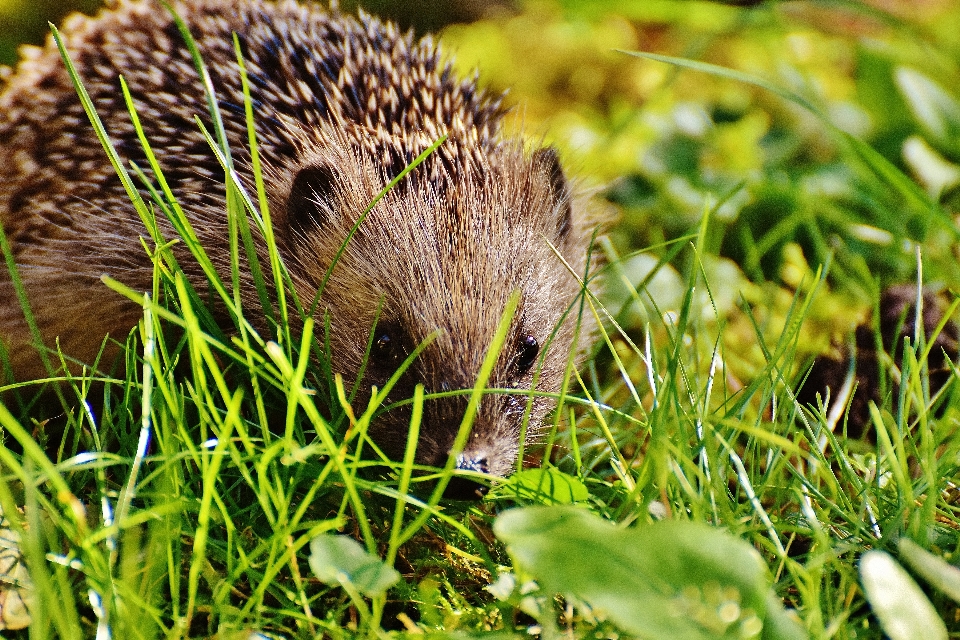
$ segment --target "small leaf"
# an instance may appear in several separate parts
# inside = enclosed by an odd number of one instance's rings
[[[388,566],[377,557],[365,551],[361,545],[353,539],[343,535],[323,534],[313,539],[310,544],[311,554],[309,560],[309,566],[319,580],[327,584],[334,585],[350,584],[367,597],[381,595],[400,580],[400,574],[393,568]]]
[[[950,564],[943,559],[929,552],[907,538],[901,538],[898,543],[898,550],[903,561],[917,574],[933,587],[960,604],[960,569]]]
[[[34,591],[31,579],[25,565],[20,548],[19,534],[6,527],[7,521],[0,510],[0,630],[17,630],[27,628],[32,620],[30,612]]]
[[[533,577],[547,594],[559,593],[590,605],[595,615],[609,619],[625,631],[646,638],[687,640],[731,638],[797,639],[807,637],[770,592],[766,567],[753,546],[727,533],[696,522],[666,521],[639,528],[621,528],[580,508],[565,506],[515,509],[503,513],[494,524],[494,532],[506,545],[516,565]]]
[[[542,467],[523,470],[513,475],[501,488],[499,492],[505,495],[546,504],[566,504],[588,500],[590,496],[588,489],[578,478],[564,473],[553,467]]]
[[[947,632],[945,624],[920,588],[904,569],[888,554],[882,551],[869,551],[862,556],[860,563],[860,574],[866,597],[886,634],[893,640],[911,640],[919,638],[926,640],[947,640]]]

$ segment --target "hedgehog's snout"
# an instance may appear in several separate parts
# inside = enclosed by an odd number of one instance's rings
[[[472,471],[484,473],[488,473],[488,458],[483,454],[467,454],[461,453],[457,458],[456,469],[464,471]]]
[[[451,479],[444,494],[447,499],[470,500],[479,500],[488,492],[489,487],[469,477],[458,476]],[[488,458],[482,454],[461,453],[456,459],[456,469],[462,471],[472,471],[486,473],[488,469]]]

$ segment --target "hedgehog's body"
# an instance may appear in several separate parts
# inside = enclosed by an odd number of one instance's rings
[[[450,138],[374,208],[344,252],[319,300],[317,316],[330,311],[332,369],[350,380],[358,376],[378,307],[382,309],[363,387],[381,385],[406,354],[433,332],[439,333],[398,386],[397,398],[421,381],[429,392],[471,387],[511,291],[521,290],[520,306],[490,385],[527,388],[538,365],[537,350],[561,327],[542,363],[540,390],[557,391],[573,337],[574,320],[560,321],[580,290],[550,247],[553,243],[574,270],[584,268],[588,233],[572,206],[555,154],[545,149],[525,157],[521,143],[499,139],[500,104],[450,73],[429,41],[418,42],[371,18],[356,19],[286,2],[191,0],[174,5],[197,41],[217,95],[238,174],[253,194],[241,85],[231,33],[238,33],[249,77],[268,197],[280,251],[301,301],[313,301],[330,263],[360,214],[395,174],[443,134]],[[105,273],[138,291],[150,291],[153,268],[140,241],[147,234],[95,136],[54,46],[28,52],[0,97],[0,217],[45,343],[84,363],[93,360],[106,333],[121,341],[142,315],[138,306],[108,290],[99,279]],[[202,84],[174,21],[159,2],[121,0],[116,8],[94,19],[75,17],[63,28],[66,47],[122,159],[148,166],[123,102],[118,76],[124,74],[144,129],[172,190],[225,280],[229,283],[229,255],[222,169],[193,119],[209,120]],[[483,401],[463,465],[503,475],[515,460],[525,395],[488,395]],[[0,276],[0,335],[18,380],[45,374],[5,268]],[[455,397],[428,403],[417,457],[424,463],[443,463],[467,401]],[[405,415],[386,415],[373,434],[386,451],[396,454],[406,444]],[[186,253],[179,260],[198,290],[207,290],[201,271]],[[531,424],[536,427],[549,405],[540,399],[533,406]],[[247,309],[259,309],[250,280],[244,275]],[[163,236],[175,237],[170,224],[161,219]],[[258,237],[262,264],[270,264]]]

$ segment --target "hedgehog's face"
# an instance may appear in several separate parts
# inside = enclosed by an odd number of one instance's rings
[[[386,404],[402,403],[383,414],[370,429],[375,441],[393,458],[401,457],[406,446],[411,399],[416,385],[422,383],[427,394],[417,453],[417,462],[443,466],[452,448],[487,351],[513,292],[519,290],[519,303],[487,387],[500,391],[484,393],[468,443],[458,459],[458,467],[503,476],[514,468],[522,434],[536,435],[553,402],[542,395],[558,393],[575,339],[580,287],[557,253],[578,273],[585,267],[587,241],[571,216],[570,197],[554,151],[542,150],[527,158],[518,150],[505,149],[482,169],[447,171],[438,159],[427,179],[415,178],[386,194],[347,243],[319,300],[330,314],[332,370],[342,373],[347,384],[362,377],[359,405],[364,406],[374,385],[381,388],[410,354],[428,342],[393,388]],[[385,183],[384,172],[361,158],[335,166],[325,161],[308,163],[293,180],[285,212],[295,263],[289,265],[305,299],[311,299],[357,220]]]

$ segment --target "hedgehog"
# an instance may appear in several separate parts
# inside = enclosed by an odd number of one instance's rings
[[[255,194],[240,70],[233,39],[236,33],[248,77],[258,147],[276,245],[299,301],[315,301],[313,318],[329,323],[329,367],[346,381],[360,380],[357,406],[366,406],[373,387],[381,388],[411,352],[428,342],[391,391],[387,404],[411,397],[417,383],[436,396],[425,403],[416,462],[442,467],[451,452],[470,394],[453,392],[471,389],[509,298],[519,290],[519,303],[488,386],[501,392],[483,394],[468,443],[456,459],[457,468],[505,477],[516,465],[522,432],[536,438],[560,388],[571,352],[581,359],[586,339],[577,305],[596,224],[559,163],[557,150],[504,133],[504,96],[480,88],[477,77],[460,78],[429,36],[421,39],[362,12],[355,16],[289,0],[179,0],[171,5],[195,39],[215,93],[238,182]],[[0,339],[15,380],[28,380],[47,375],[38,351],[55,345],[73,362],[90,364],[107,343],[101,364],[120,351],[119,344],[142,317],[142,307],[104,286],[104,274],[139,292],[152,290],[153,265],[142,244],[148,234],[87,119],[55,44],[49,40],[44,47],[27,47],[0,95],[0,221],[45,347],[34,342],[8,270],[0,276]],[[128,84],[144,133],[199,240],[226,283],[230,272],[224,169],[196,123],[197,116],[212,130],[204,85],[173,15],[157,0],[118,0],[94,17],[72,15],[62,27],[63,42],[122,161],[149,167],[120,90],[120,74]],[[386,454],[398,458],[406,447],[410,408],[384,412],[369,431]],[[207,290],[207,279],[181,242],[174,246],[179,264],[197,291]],[[347,241],[365,208],[417,157],[440,140],[440,145],[381,198]],[[240,281],[246,311],[263,314],[248,267]],[[264,236],[254,228],[254,242],[261,264],[269,264]],[[158,214],[157,226],[165,239],[177,237],[172,223]],[[261,317],[253,323],[268,336],[274,325]]]

